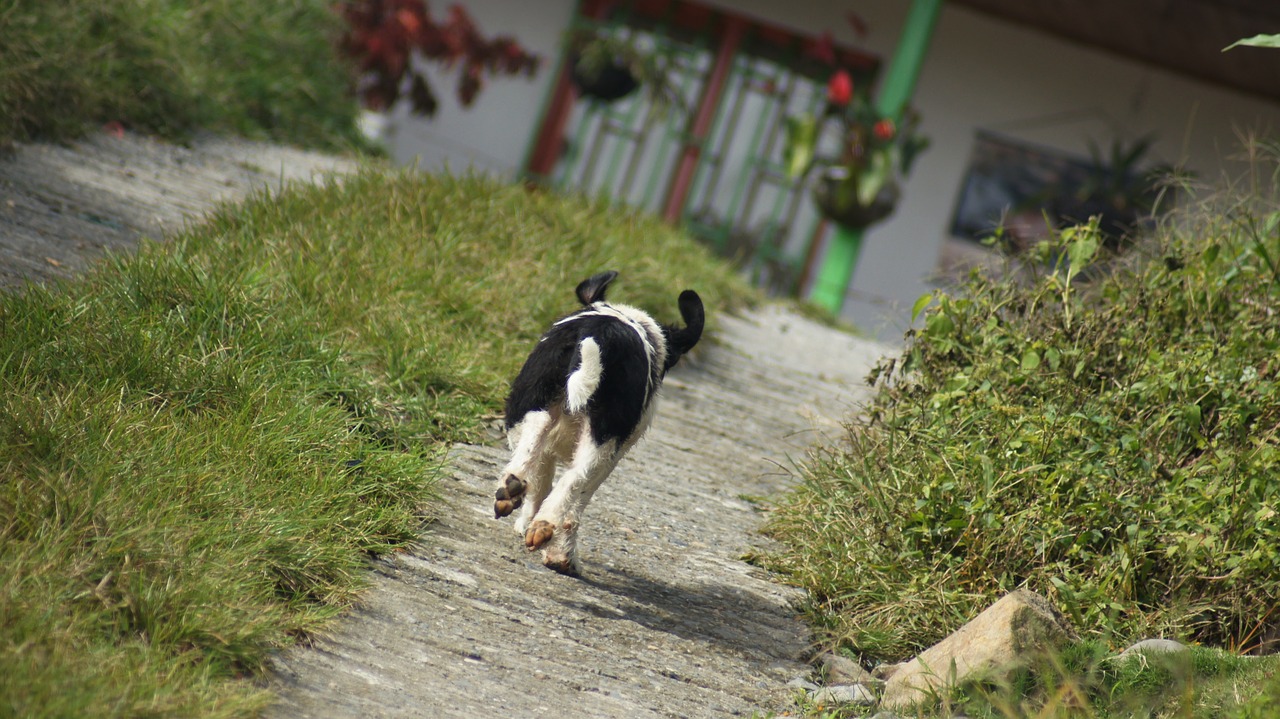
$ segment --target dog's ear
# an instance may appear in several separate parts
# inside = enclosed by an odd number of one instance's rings
[[[610,270],[593,276],[581,282],[576,289],[577,298],[585,307],[597,302],[604,301],[608,285],[618,276],[618,272]]]
[[[686,326],[682,329],[671,326],[665,326],[668,342],[668,350],[665,369],[669,370],[676,364],[681,356],[693,348],[699,341],[703,332],[705,321],[705,313],[703,304],[698,294],[692,290],[684,290],[678,298],[679,309]]]

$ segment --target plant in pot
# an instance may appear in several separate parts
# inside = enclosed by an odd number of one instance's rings
[[[1146,136],[1127,146],[1119,139],[1112,144],[1106,157],[1098,144],[1090,140],[1091,161],[1084,179],[1073,187],[1055,187],[1048,208],[1060,225],[1088,223],[1091,217],[1097,217],[1106,246],[1114,250],[1121,247],[1130,233],[1150,217],[1156,206],[1164,179],[1174,171],[1168,165],[1152,165],[1143,162],[1155,138]]]
[[[909,173],[916,158],[930,142],[918,133],[919,114],[909,109],[899,123],[878,113],[865,92],[856,92],[851,76],[846,70],[837,70],[828,82],[826,107],[821,117],[805,114],[787,119],[787,141],[784,147],[786,170],[792,178],[804,178],[817,170],[812,192],[815,203],[823,216],[848,229],[864,229],[890,216],[899,200],[901,182]],[[832,157],[819,157],[819,145],[823,136],[835,132],[838,148]]]
[[[610,103],[628,96],[641,87],[655,109],[661,109],[681,104],[679,94],[669,78],[667,59],[657,52],[643,47],[642,38],[608,33],[602,30],[578,29],[567,34],[565,43],[571,68],[571,78],[580,95],[588,100]]]

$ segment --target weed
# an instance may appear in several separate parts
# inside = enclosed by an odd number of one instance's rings
[[[809,611],[829,639],[876,658],[901,658],[935,642],[1012,589],[1027,587],[1051,597],[1087,636],[1111,642],[1153,636],[1176,636],[1211,645],[1247,649],[1260,627],[1274,628],[1274,609],[1280,600],[1280,486],[1273,480],[1280,461],[1280,369],[1275,360],[1280,341],[1275,315],[1280,299],[1274,258],[1280,255],[1280,207],[1268,198],[1232,196],[1176,214],[1155,238],[1104,274],[1092,269],[1100,245],[1096,225],[1070,229],[1041,249],[1039,269],[1030,276],[973,274],[960,294],[934,296],[921,331],[909,337],[903,354],[872,373],[880,387],[863,420],[849,424],[846,442],[815,452],[802,485],[783,500],[768,526],[789,549],[760,560],[810,591]]]

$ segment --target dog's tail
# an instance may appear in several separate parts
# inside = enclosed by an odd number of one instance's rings
[[[705,322],[704,306],[698,294],[692,290],[684,290],[679,297],[678,304],[680,312],[685,324],[684,328],[669,326],[664,327],[667,337],[667,354],[664,371],[671,369],[679,360],[681,356],[693,348],[701,338]]]

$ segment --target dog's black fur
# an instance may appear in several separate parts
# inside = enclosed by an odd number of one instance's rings
[[[609,270],[585,280],[575,290],[584,308],[561,319],[541,338],[514,381],[506,401],[505,426],[509,432],[529,411],[544,410],[565,399],[567,378],[579,367],[581,359],[578,349],[582,340],[590,336],[602,347],[603,373],[601,383],[588,408],[593,435],[599,445],[613,439],[625,442],[639,425],[645,408],[651,402],[667,372],[699,341],[704,326],[704,308],[696,292],[685,290],[677,300],[686,328],[662,325],[666,348],[665,356],[660,359],[651,355],[634,329],[615,317],[590,314],[593,304],[604,301],[608,286],[619,274]],[[645,383],[638,380],[647,374],[650,378]]]
[[[501,517],[522,506],[529,484],[535,485],[518,525],[530,549],[544,547],[558,531],[561,546],[544,549],[544,563],[560,572],[576,573],[574,546],[578,514],[619,459],[647,429],[664,376],[700,340],[705,320],[703,304],[695,291],[683,291],[677,301],[685,326],[661,325],[643,312],[625,305],[612,305],[605,300],[607,289],[619,273],[610,271],[592,276],[579,284],[575,291],[583,308],[555,322],[538,342],[515,379],[506,402],[505,424],[513,454],[495,493],[495,515]],[[558,483],[573,484],[574,500],[552,492],[547,471],[557,463],[570,465]]]

